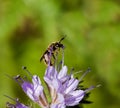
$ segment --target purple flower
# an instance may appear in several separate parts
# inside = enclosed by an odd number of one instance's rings
[[[54,96],[55,93],[53,92],[56,92],[61,94],[64,98],[64,102],[65,106],[74,106],[78,104],[79,104],[80,101],[84,98],[85,92],[86,91],[81,90],[77,90],[77,88],[79,84],[79,80],[74,78],[73,75],[74,74],[68,75],[67,72],[67,66],[63,66],[59,73],[56,70],[53,66],[49,66],[46,71],[44,79],[48,86],[51,92],[51,97],[55,97]]]
[[[49,104],[48,102],[45,93],[44,94],[44,89],[41,83],[40,79],[37,75],[33,75],[32,78],[32,82],[27,81],[22,78],[18,75],[19,76],[15,77],[15,80],[19,83],[23,90],[31,100],[37,103],[43,108],[66,108],[66,106],[74,106],[79,104],[84,97],[87,91],[88,91],[95,87],[92,87],[89,89],[84,90],[78,89],[78,86],[81,80],[74,78],[74,75],[72,74],[67,74],[68,68],[67,70],[67,66],[63,66],[61,70],[58,72],[55,68],[54,66],[48,66],[45,73],[44,80],[46,82],[48,89],[50,93],[51,98],[51,102]],[[82,76],[83,77],[86,73]]]
[[[48,103],[47,99],[43,90],[43,85],[42,87],[41,82],[38,76],[34,75],[32,78],[32,83],[31,83],[27,81],[23,81],[25,80],[23,79],[19,76],[18,76],[15,78],[16,80],[21,86],[23,90],[28,96],[30,99],[37,103],[43,108],[65,108],[64,99],[63,95],[60,93],[58,93],[54,87],[54,86],[49,85],[47,86],[51,86],[52,90],[50,90],[51,97],[52,99],[51,104],[48,104]]]
[[[46,98],[43,88],[43,85],[42,87],[41,82],[38,76],[36,75],[35,74],[32,78],[32,82],[26,81],[19,76],[18,76],[15,78],[16,80],[21,86],[23,90],[31,100],[37,103],[43,108],[48,108],[49,106],[49,105]]]

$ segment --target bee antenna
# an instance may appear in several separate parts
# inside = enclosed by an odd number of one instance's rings
[[[24,72],[27,72],[32,78],[32,75],[29,70],[28,70],[26,66],[22,66],[22,69],[26,71]]]
[[[61,43],[61,41],[65,39],[66,35],[60,39],[59,43]]]

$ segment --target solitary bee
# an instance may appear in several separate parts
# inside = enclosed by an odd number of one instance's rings
[[[64,37],[59,40],[59,41],[51,43],[43,54],[41,58],[40,59],[40,63],[43,59],[45,63],[47,66],[50,62],[50,65],[54,65],[53,64],[51,60],[51,58],[52,56],[54,60],[55,58],[55,53],[57,53],[60,49],[61,47],[63,50],[64,46],[61,42],[63,40],[64,40],[65,37]]]

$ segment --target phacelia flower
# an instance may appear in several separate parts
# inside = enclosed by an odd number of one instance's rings
[[[67,73],[68,69],[67,70],[67,66],[63,66],[59,72],[58,72],[54,66],[48,66],[45,73],[44,80],[46,83],[48,87],[51,97],[51,102],[49,103],[47,99],[44,91],[44,87],[42,86],[40,78],[36,75],[33,75],[32,78],[32,82],[26,80],[20,77],[20,75],[17,75],[15,78],[15,80],[19,83],[23,90],[31,100],[37,103],[43,108],[66,108],[66,106],[74,106],[79,104],[80,102],[84,97],[86,93],[89,89],[84,90],[78,89],[79,84],[81,79],[80,80],[73,77],[75,76],[72,73],[70,74]],[[85,75],[88,71],[84,74]],[[93,86],[92,88],[94,88]]]
[[[57,72],[55,68],[53,66],[49,66],[46,71],[44,78],[44,79],[48,86],[50,90],[51,98],[52,96],[54,101],[54,95],[55,93],[53,92],[56,92],[60,94],[64,97],[64,102],[65,106],[74,106],[78,104],[79,104],[79,103],[84,97],[86,92],[83,90],[77,89],[78,86],[80,81],[72,76],[74,75],[72,74],[68,75],[67,72],[67,66],[63,66],[61,70],[59,71],[61,72]]]
[[[40,79],[37,75],[33,75],[32,78],[32,82],[27,81],[22,78],[18,75],[15,77],[15,80],[19,83],[23,90],[31,100],[37,103],[43,108],[49,108],[49,107],[46,97],[44,93],[43,86],[42,87]]]

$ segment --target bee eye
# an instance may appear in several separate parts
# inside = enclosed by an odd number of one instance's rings
[[[60,46],[58,45],[57,43],[55,46],[56,48]]]

